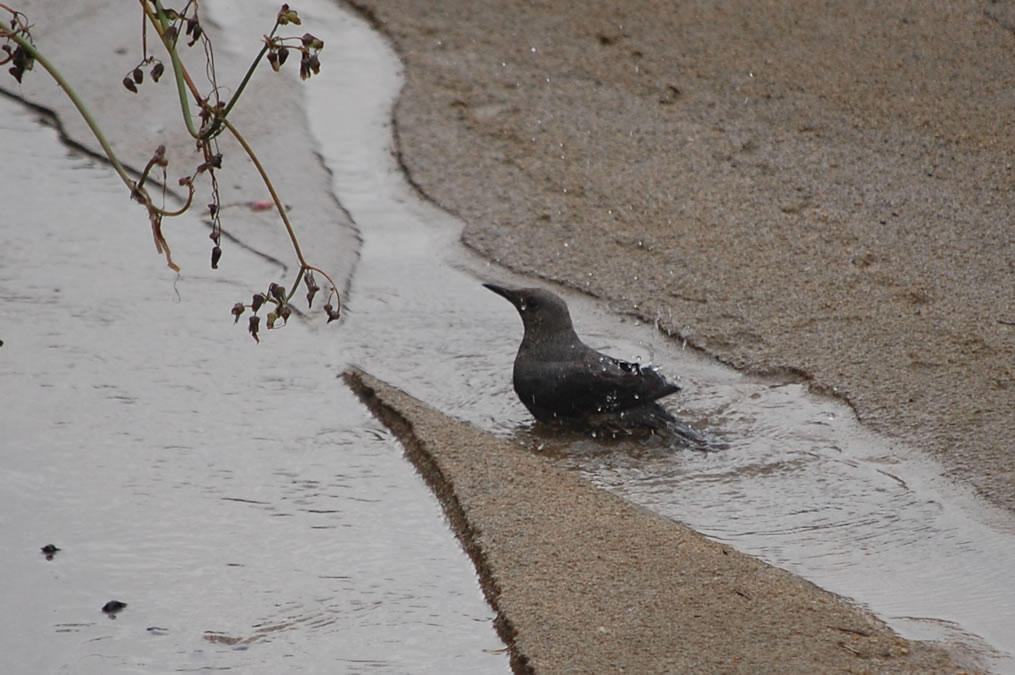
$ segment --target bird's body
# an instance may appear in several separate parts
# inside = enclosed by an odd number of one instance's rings
[[[544,423],[569,425],[607,431],[615,435],[644,430],[699,444],[705,440],[698,433],[678,420],[658,403],[658,399],[678,391],[680,387],[669,381],[655,368],[621,360],[597,351],[583,343],[575,332],[567,306],[561,298],[545,289],[533,288],[512,289],[492,284],[484,284],[487,288],[510,301],[520,314],[524,325],[524,335],[514,363],[513,384],[518,397],[536,419]]]

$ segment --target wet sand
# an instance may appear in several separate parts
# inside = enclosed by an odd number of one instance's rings
[[[1015,71],[1015,11],[989,2],[885,3],[831,7],[826,3],[709,3],[611,2],[578,4],[451,0],[438,6],[402,0],[355,0],[352,4],[391,39],[406,66],[406,84],[395,114],[399,159],[419,193],[465,220],[464,243],[507,268],[583,290],[742,370],[800,379],[847,402],[868,427],[934,454],[956,477],[998,506],[1015,509],[1012,439],[1015,435],[1015,240],[1011,227],[1012,146],[1015,112],[1007,94]],[[759,663],[772,667],[786,657],[781,644],[752,642]],[[729,632],[751,635],[736,610],[714,608]],[[840,653],[820,669],[839,672],[869,666]],[[665,577],[643,578],[649,588],[665,587]]]
[[[503,266],[586,291],[739,369],[803,379],[815,390],[837,394],[871,428],[930,452],[988,500],[1015,509],[1015,248],[1012,201],[1015,116],[1009,85],[1015,78],[1015,8],[990,2],[874,3],[669,3],[649,0],[567,4],[480,0],[419,3],[408,0],[357,0],[352,3],[389,37],[406,65],[407,82],[395,114],[401,160],[420,193],[465,220],[464,243]]]
[[[443,415],[361,371],[349,371],[344,377],[369,407],[403,442],[406,452],[440,500],[452,526],[475,563],[485,594],[498,613],[498,629],[511,651],[514,673],[567,673],[624,672],[633,673],[847,673],[908,673],[957,672],[957,667],[942,650],[928,644],[904,641],[875,617],[793,575],[763,563],[597,488],[528,451]]]

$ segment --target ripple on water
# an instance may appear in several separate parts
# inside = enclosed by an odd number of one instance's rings
[[[549,454],[592,482],[778,566],[801,574],[829,589],[858,599],[886,617],[896,629],[914,638],[945,640],[996,658],[994,666],[1007,671],[1013,662],[981,641],[979,634],[998,647],[1011,649],[1015,626],[1015,595],[1005,580],[1005,561],[1015,554],[1015,539],[977,520],[952,493],[940,491],[940,472],[925,459],[861,430],[835,402],[809,395],[803,386],[725,376],[697,382],[692,368],[691,380],[678,399],[689,406],[682,414],[696,424],[706,419],[730,446],[716,453],[670,452],[631,442],[607,444],[578,439],[554,444]],[[545,440],[523,430],[521,442],[546,450]]]
[[[0,294],[4,314],[20,319],[5,326],[0,375],[5,450],[0,454],[0,568],[8,622],[0,633],[0,651],[9,672],[160,672],[230,670],[243,673],[318,672],[324,663],[374,663],[386,671],[482,672],[506,670],[506,657],[482,652],[501,647],[469,561],[445,526],[440,507],[404,458],[401,448],[324,364],[333,344],[299,325],[257,346],[227,320],[237,287],[194,275],[175,281],[148,252],[152,243],[109,171],[68,167],[51,130],[42,130],[14,103],[0,101],[6,128],[19,127],[5,142],[33,157],[30,181],[13,186],[6,206],[27,216],[22,227],[2,229],[0,252],[0,269],[13,286],[38,289],[17,296]],[[207,264],[207,229],[195,220],[174,221],[174,254],[185,267]],[[260,283],[278,270],[239,248],[230,257]],[[114,620],[99,610],[111,598],[128,603]],[[37,553],[50,540],[64,549],[49,563]],[[74,210],[76,228],[62,228],[60,216]],[[68,236],[45,238],[57,226]],[[49,283],[65,290],[46,295]]]

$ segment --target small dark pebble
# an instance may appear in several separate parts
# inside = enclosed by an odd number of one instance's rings
[[[60,551],[60,548],[52,544],[48,544],[42,547],[41,546],[41,551],[47,560],[52,560],[56,553]]]
[[[102,611],[112,618],[126,607],[128,604],[117,600],[111,600],[102,607]]]

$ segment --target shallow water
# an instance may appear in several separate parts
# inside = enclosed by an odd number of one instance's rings
[[[1008,561],[1015,559],[1015,523],[1009,514],[994,511],[942,477],[942,469],[925,456],[862,430],[848,408],[828,398],[811,395],[802,384],[747,377],[681,348],[648,325],[619,317],[600,304],[566,293],[579,331],[592,345],[624,358],[652,361],[671,374],[680,374],[685,391],[672,399],[688,420],[716,431],[732,447],[720,453],[671,452],[638,444],[605,445],[590,439],[562,439],[536,431],[510,387],[510,369],[522,328],[511,305],[479,286],[484,279],[532,285],[462,251],[457,242],[460,224],[430,205],[415,200],[390,157],[391,139],[386,117],[364,100],[349,101],[338,93],[385,81],[393,97],[400,83],[389,75],[400,67],[389,51],[370,44],[351,18],[327,15],[337,39],[340,62],[351,64],[338,77],[344,84],[321,80],[311,84],[311,123],[336,177],[336,192],[365,234],[364,258],[355,280],[346,340],[353,361],[442,410],[548,455],[600,485],[870,607],[905,637],[941,640],[989,659],[998,671],[1015,671],[1015,663],[1005,653],[1015,651],[1015,592],[1004,575]],[[383,151],[365,158],[349,150],[363,138]]]
[[[343,206],[350,212],[365,240],[341,327],[295,324],[255,345],[228,317],[228,307],[279,272],[258,256],[230,249],[234,262],[218,273],[206,270],[207,232],[190,220],[170,237],[187,274],[177,285],[152,252],[146,224],[107,169],[69,155],[21,109],[4,101],[0,134],[35,158],[36,172],[2,177],[22,226],[5,228],[0,253],[0,307],[7,318],[0,333],[5,450],[0,456],[1,593],[10,599],[0,629],[0,651],[17,672],[156,672],[209,669],[245,672],[359,672],[504,672],[508,665],[493,630],[470,564],[445,526],[439,508],[389,435],[333,376],[352,362],[446,412],[549,456],[611,490],[870,607],[906,636],[953,640],[983,653],[1015,650],[1015,592],[1001,573],[1015,556],[1011,516],[992,511],[940,477],[941,469],[918,453],[864,432],[846,408],[791,383],[747,378],[682,349],[653,330],[581,297],[566,294],[580,333],[597,348],[658,364],[686,388],[672,400],[688,420],[717,431],[732,447],[719,453],[666,452],[651,446],[541,435],[512,393],[509,373],[522,328],[512,307],[479,285],[484,279],[528,284],[466,253],[456,244],[460,225],[410,193],[391,156],[390,105],[400,85],[398,61],[378,36],[325,0],[310,0],[297,7],[336,66],[308,82],[308,115]],[[212,16],[263,30],[255,12],[232,12],[238,0],[215,0]],[[116,621],[103,617],[98,608],[113,597],[130,603]],[[66,549],[47,563],[37,549],[50,541]],[[995,669],[1015,672],[1012,661],[996,657]],[[249,6],[278,11],[267,0]]]
[[[228,670],[245,673],[314,672],[507,672],[508,665],[473,570],[428,489],[404,459],[401,447],[336,377],[344,362],[338,328],[294,324],[255,343],[228,317],[229,306],[280,273],[256,255],[231,246],[230,264],[217,273],[207,269],[207,228],[192,219],[176,219],[167,233],[185,273],[178,283],[154,253],[143,210],[131,204],[109,168],[70,153],[26,109],[0,98],[0,143],[33,160],[0,166],[8,224],[0,234],[0,339],[3,451],[0,455],[0,597],[0,651],[5,673],[90,673]],[[114,620],[99,611],[114,598],[128,605]],[[38,548],[51,542],[64,550],[47,562]]]

